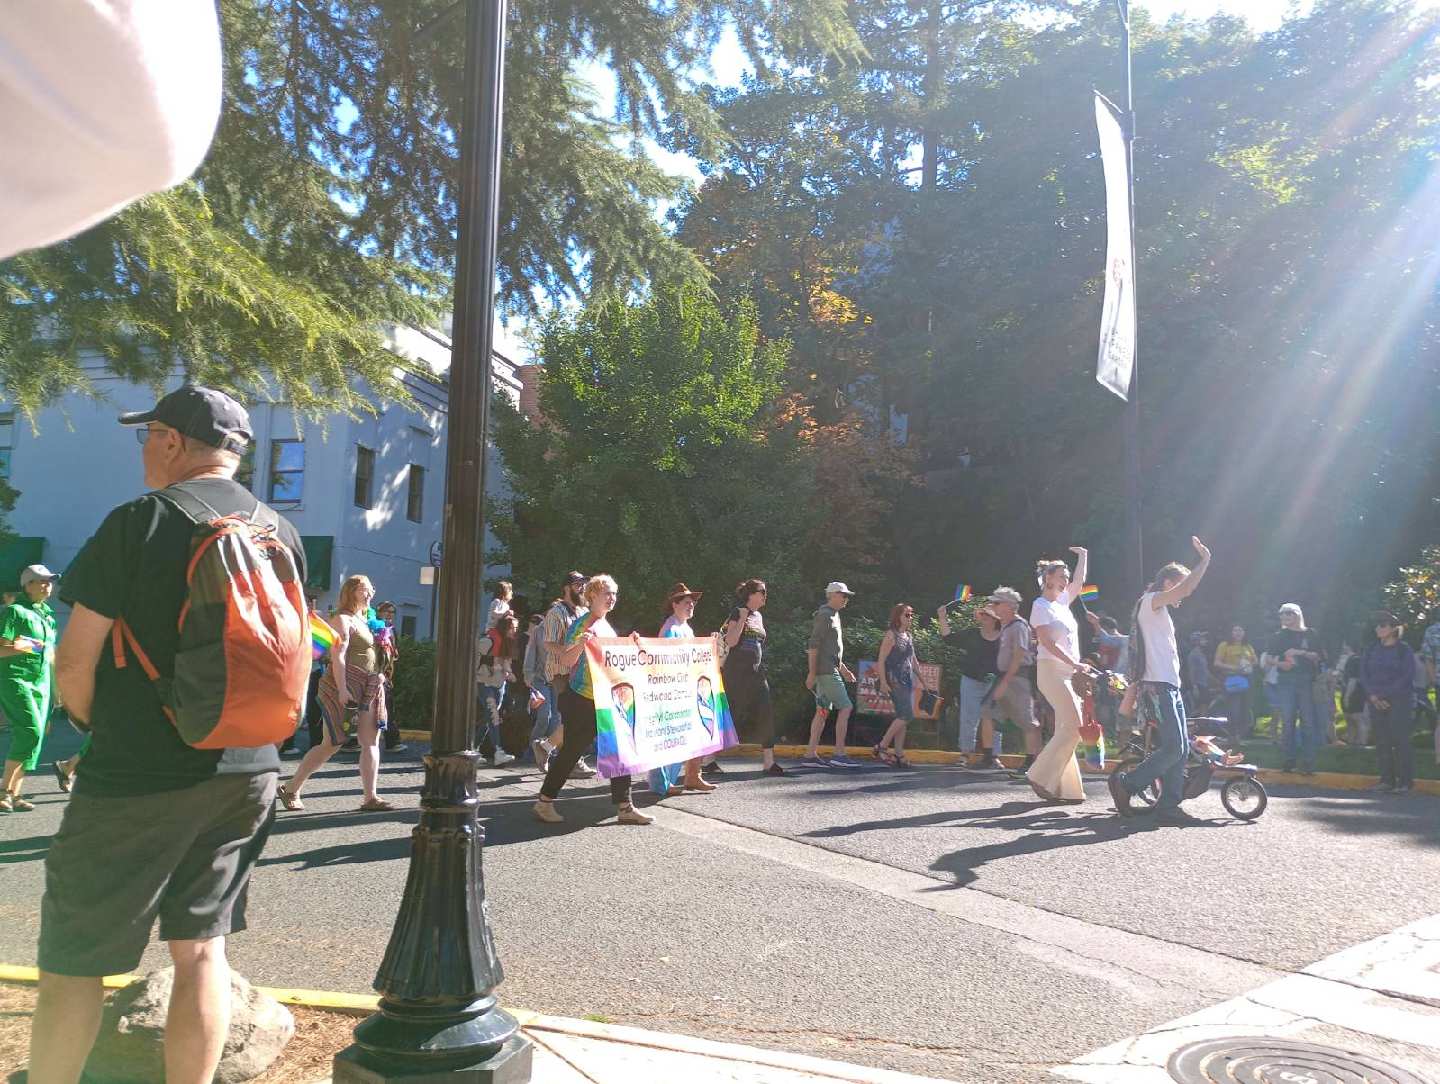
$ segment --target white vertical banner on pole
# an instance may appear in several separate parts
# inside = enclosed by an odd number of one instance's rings
[[[1097,368],[1097,381],[1123,399],[1128,399],[1135,359],[1137,320],[1134,278],[1129,166],[1122,116],[1119,110],[1097,92],[1095,96],[1095,112],[1106,187],[1107,235],[1106,276]]]

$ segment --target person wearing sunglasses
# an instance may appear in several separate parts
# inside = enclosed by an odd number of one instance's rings
[[[904,745],[907,725],[915,720],[915,687],[924,685],[915,652],[912,631],[915,610],[909,603],[900,603],[892,608],[888,627],[882,639],[878,655],[877,667],[879,691],[891,698],[895,709],[894,718],[873,750],[876,760],[902,768],[912,767],[905,755]]]

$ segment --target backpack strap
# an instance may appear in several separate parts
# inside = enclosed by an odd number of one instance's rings
[[[111,642],[114,665],[118,671],[127,667],[126,649],[133,655],[148,679],[154,684],[160,697],[162,710],[174,725],[175,717],[168,701],[168,695],[164,680],[145,651],[141,646],[124,618],[117,618],[112,625]]]
[[[186,487],[183,481],[160,490],[154,491],[154,495],[164,500],[183,513],[197,525],[210,523],[227,517]],[[245,518],[251,523],[273,531],[279,526],[278,515],[266,505],[257,499],[254,508]]]

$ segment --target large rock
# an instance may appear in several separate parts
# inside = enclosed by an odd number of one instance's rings
[[[165,1080],[163,1046],[166,1018],[174,981],[174,967],[155,971],[117,992],[106,1007],[100,1033],[86,1066],[85,1081],[95,1084],[153,1084]],[[294,1018],[288,1009],[231,971],[231,1023],[221,1062],[214,1078],[216,1084],[240,1084],[261,1074],[274,1062],[295,1032]]]

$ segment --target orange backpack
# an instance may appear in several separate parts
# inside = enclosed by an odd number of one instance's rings
[[[198,749],[252,748],[280,742],[294,733],[303,708],[312,664],[307,608],[294,555],[277,537],[278,516],[261,502],[250,515],[220,513],[178,484],[156,493],[195,523],[186,575],[187,594],[178,617],[179,636],[172,678],[162,677],[123,618],[114,621],[112,647],[116,669],[125,668],[127,648],[157,688],[165,712],[185,742]]]

